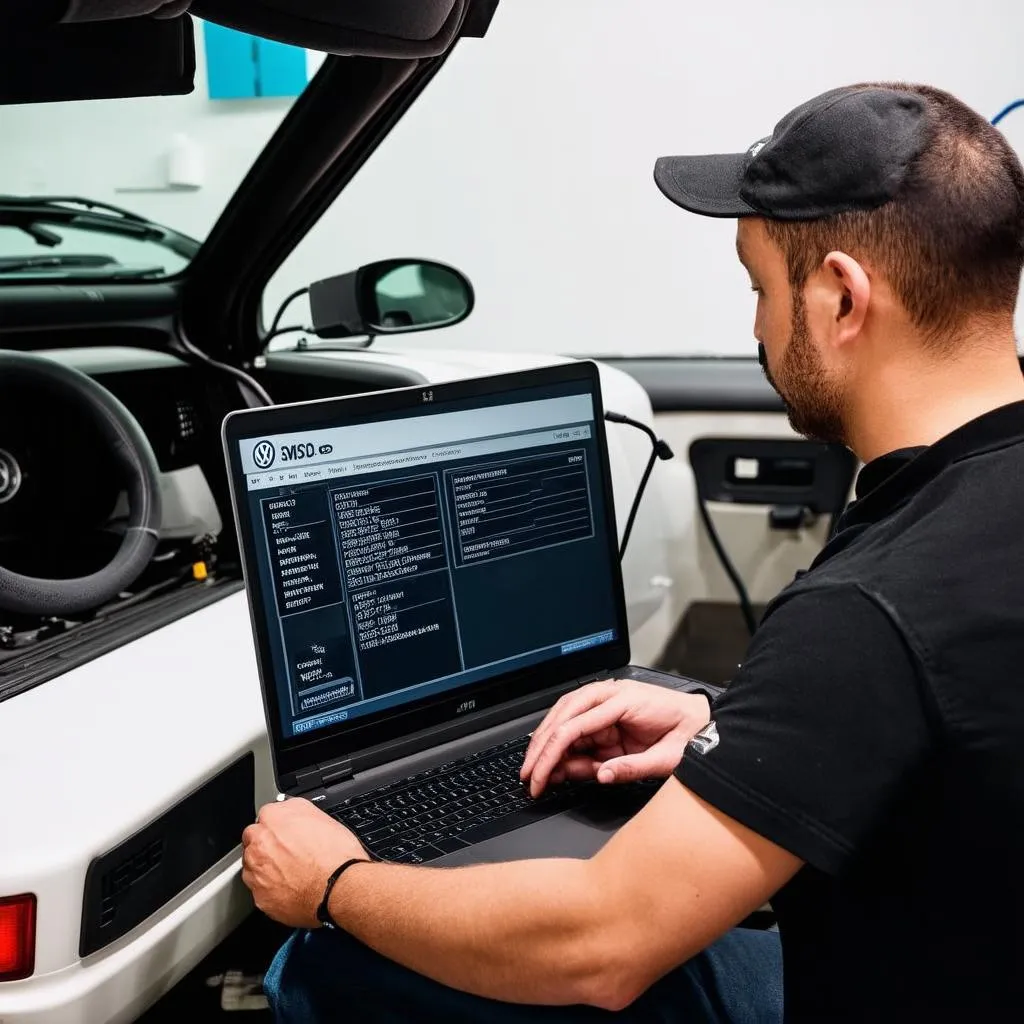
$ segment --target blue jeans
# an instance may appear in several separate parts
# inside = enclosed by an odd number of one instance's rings
[[[538,1007],[493,1001],[457,991],[393,963],[344,933],[330,930],[296,931],[276,955],[263,986],[277,1021],[286,1024],[351,1021],[360,1024],[467,1024],[474,1021],[495,1024],[588,1024],[615,1019],[633,1024],[781,1024],[783,1018],[782,955],[778,932],[735,929],[697,956],[658,981],[639,999],[619,1014],[584,1006]]]

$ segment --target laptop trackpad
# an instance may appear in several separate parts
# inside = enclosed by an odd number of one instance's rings
[[[622,792],[613,800],[597,800],[584,806],[549,817],[457,851],[431,862],[429,866],[450,866],[549,857],[588,858],[597,852],[608,840],[643,804],[651,794],[647,792],[642,795],[632,793],[627,800]]]

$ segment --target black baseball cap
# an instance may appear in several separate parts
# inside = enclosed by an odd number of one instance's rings
[[[754,216],[780,220],[815,220],[847,212],[878,208],[896,197],[912,164],[928,143],[927,108],[922,96],[896,89],[865,86],[834,89],[806,102],[780,120],[772,134],[738,154],[661,157],[655,165],[655,182],[668,198],[688,211],[712,217],[735,218]]]

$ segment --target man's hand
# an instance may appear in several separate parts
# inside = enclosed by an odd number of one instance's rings
[[[293,927],[314,928],[318,926],[315,914],[332,871],[348,859],[368,856],[361,844],[351,832],[306,800],[296,798],[265,805],[259,812],[257,823],[246,828],[243,834],[243,880],[251,891],[257,907],[274,920]]]
[[[520,775],[524,782],[529,781],[531,795],[538,796],[549,783],[557,784],[568,779],[579,781],[596,779],[604,783],[668,777],[680,761],[686,744],[711,718],[707,698],[637,681],[600,681],[560,698],[533,734]]]

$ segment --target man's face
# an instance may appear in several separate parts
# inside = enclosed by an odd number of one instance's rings
[[[844,401],[840,377],[827,367],[809,324],[803,292],[791,286],[784,256],[768,236],[762,221],[748,218],[740,220],[737,235],[737,250],[741,261],[750,274],[752,287],[758,297],[754,333],[760,347],[760,361],[766,378],[782,399],[791,425],[796,432],[812,440],[846,444],[846,433],[843,421]]]

